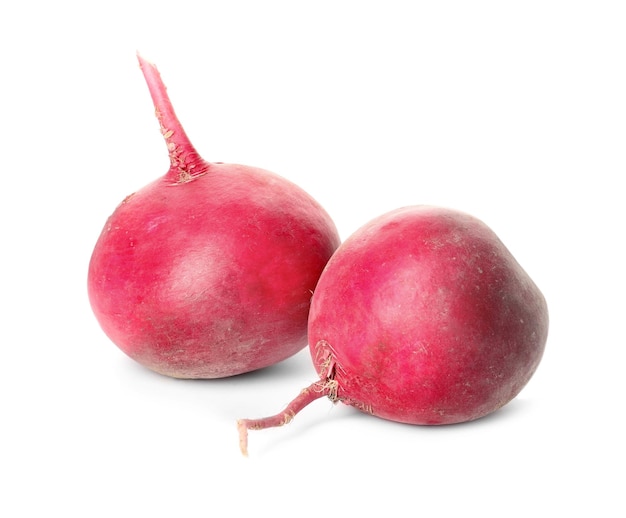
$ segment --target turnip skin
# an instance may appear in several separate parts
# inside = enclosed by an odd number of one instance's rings
[[[240,374],[272,365],[295,354],[307,345],[307,319],[311,296],[323,267],[339,244],[339,237],[333,221],[320,205],[302,189],[282,177],[263,169],[242,165],[205,162],[195,151],[175,116],[155,67],[138,56],[147,79],[170,155],[170,169],[166,174],[125,199],[108,219],[94,248],[88,270],[88,292],[92,308],[103,330],[116,345],[137,362],[159,373],[176,378],[218,378]]]
[[[129,356],[154,371],[177,378],[212,378],[229,376],[269,366],[294,354],[306,346],[307,317],[312,290],[336,243],[327,238],[331,223],[321,216],[315,203],[288,183],[268,172],[243,167],[214,164],[207,174],[190,183],[172,186],[163,178],[127,198],[109,219],[96,246],[90,268],[90,296],[92,305],[105,332]],[[241,192],[252,186],[251,192]]]
[[[466,422],[488,415],[512,400],[530,380],[543,356],[548,333],[548,308],[542,293],[493,231],[478,219],[460,211],[423,205],[401,208],[378,217],[359,229],[341,245],[326,265],[317,285],[310,309],[308,331],[310,352],[320,377],[289,404],[283,412],[267,418],[238,420],[241,451],[247,453],[247,430],[278,426],[288,422],[306,405],[323,395],[383,419],[418,425],[439,425]]]
[[[321,277],[312,302],[309,320],[309,335],[312,355],[321,373],[330,360],[334,365],[332,376],[337,383],[337,399],[377,416],[405,423],[430,425],[460,423],[485,416],[511,401],[530,380],[542,358],[548,333],[548,309],[542,293],[492,230],[476,218],[457,211],[437,207],[415,206],[400,209],[377,218],[350,237],[330,260]]]

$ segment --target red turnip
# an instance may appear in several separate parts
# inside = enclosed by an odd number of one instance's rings
[[[413,206],[392,211],[363,226],[340,246],[323,271],[312,300],[308,326],[310,352],[320,377],[275,417],[238,421],[242,452],[247,450],[247,431],[285,424],[306,405],[323,396],[385,419],[405,423],[425,425],[453,424],[473,420],[493,412],[514,398],[528,382],[542,358],[548,331],[547,305],[541,292],[492,230],[476,218],[458,211],[426,206]]]
[[[88,269],[88,294],[94,312],[106,335],[126,354],[141,364],[159,373],[178,378],[216,378],[234,375],[266,367],[293,355],[307,345],[307,320],[311,296],[323,268],[339,243],[337,231],[330,217],[313,198],[296,185],[277,175],[255,167],[204,161],[191,144],[174,112],[163,83],[155,66],[138,55],[169,153],[170,167],[166,174],[123,200],[108,219],[95,246]]]

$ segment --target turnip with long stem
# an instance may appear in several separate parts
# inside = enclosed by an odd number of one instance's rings
[[[297,185],[271,172],[254,167],[203,160],[190,142],[177,117],[157,68],[138,54],[138,59],[154,103],[157,118],[168,149],[170,166],[165,175],[125,198],[108,219],[95,245],[88,269],[88,290],[91,306],[103,330],[118,347],[137,362],[161,374],[179,378],[218,378],[240,374],[272,365],[291,356],[307,345],[307,318],[312,294],[323,268],[340,242],[334,223],[318,202]]]
[[[238,420],[241,451],[247,454],[248,430],[283,425],[314,400],[325,396],[375,416],[404,423],[426,425],[454,424],[474,420],[493,412],[515,398],[532,377],[542,358],[548,334],[548,311],[546,301],[539,289],[492,230],[480,220],[460,211],[426,206],[402,208],[380,216],[359,229],[339,247],[323,271],[312,300],[308,328],[310,353],[320,378],[303,391],[279,414],[267,418]]]

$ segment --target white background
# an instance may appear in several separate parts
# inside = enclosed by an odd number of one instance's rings
[[[0,516],[58,516],[392,516],[397,514],[420,516],[624,516],[624,309],[624,186],[626,127],[626,14],[623,1],[329,2],[151,1],[59,2],[4,2],[0,8],[0,217],[1,233]],[[105,220],[122,198],[167,171],[168,161],[145,83],[136,62],[136,49],[157,63],[187,133],[205,159],[260,166],[285,176],[311,193],[331,213],[343,238],[375,216],[404,205],[427,203],[452,207],[475,214],[493,228],[543,291],[550,306],[551,325],[546,354],[535,376],[519,396],[501,411],[474,423],[440,428],[401,425],[370,417],[324,399],[311,404],[287,427],[250,433],[250,458],[239,453],[235,419],[274,414],[316,377],[307,350],[266,371],[219,381],[180,381],[158,376],[133,363],[104,336],[91,312],[86,293],[86,270],[91,251]]]

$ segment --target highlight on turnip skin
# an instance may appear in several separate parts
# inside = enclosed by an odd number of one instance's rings
[[[92,308],[104,332],[126,354],[149,369],[175,378],[219,378],[248,372],[272,365],[293,355],[307,345],[307,320],[311,296],[323,268],[340,242],[334,223],[322,207],[304,190],[280,176],[257,167],[204,161],[192,145],[177,118],[157,68],[138,54],[139,63],[149,89],[169,154],[170,166],[166,174],[124,199],[108,219],[94,247],[88,270],[88,293]]]
[[[494,232],[480,220],[463,212],[431,206],[413,206],[399,209],[380,216],[362,227],[341,244],[324,269],[312,299],[308,328],[310,353],[320,378],[306,388],[279,414],[265,418],[239,420],[240,448],[247,455],[248,431],[286,424],[308,404],[324,396],[380,418],[417,425],[440,425],[467,422],[490,414],[515,398],[533,376],[543,355],[548,333],[548,308],[542,293]]]

